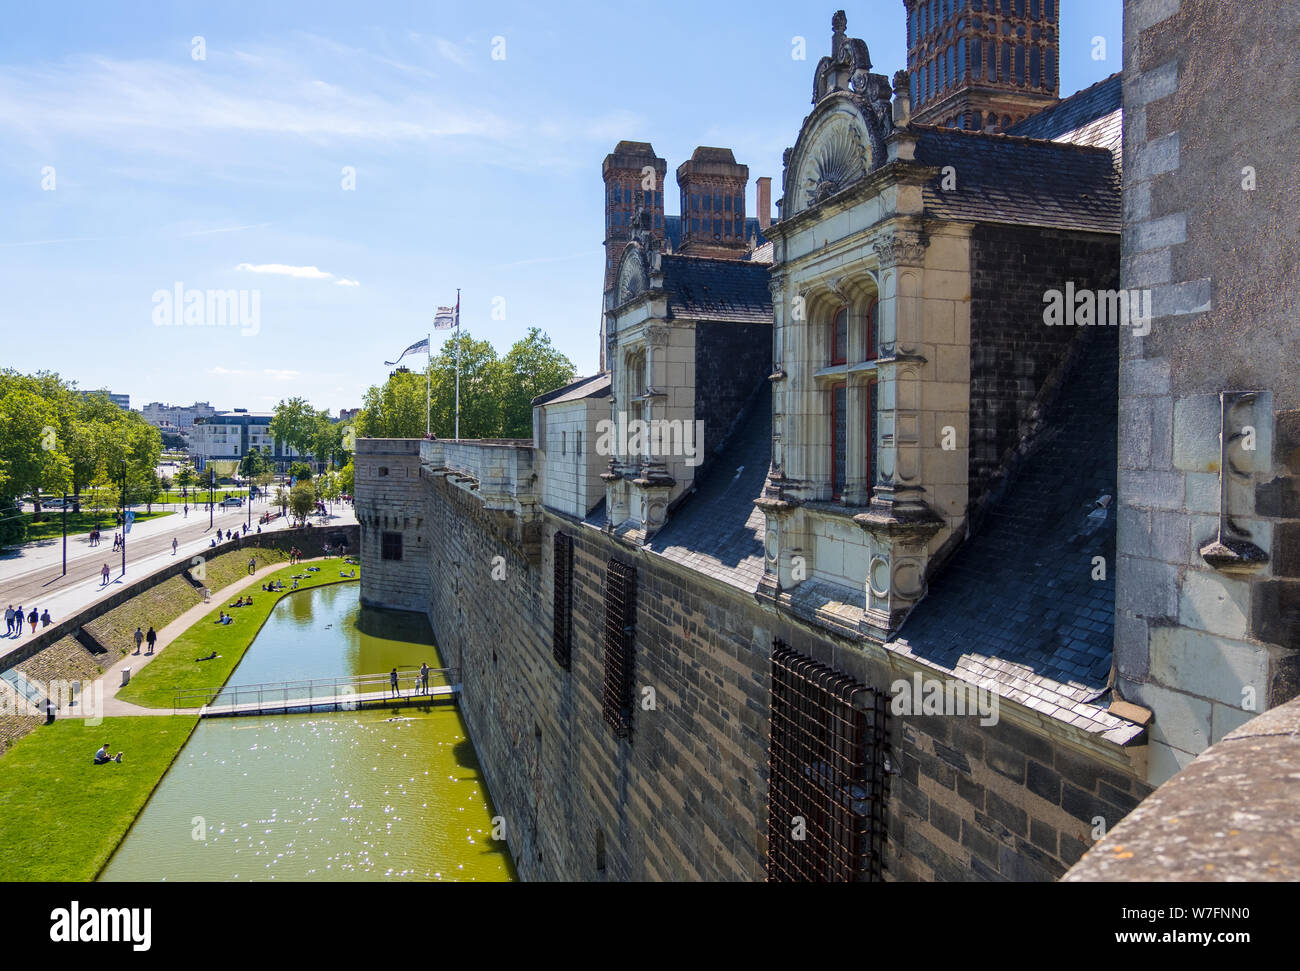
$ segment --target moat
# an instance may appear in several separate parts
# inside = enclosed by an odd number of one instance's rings
[[[457,707],[445,703],[405,708],[202,720],[102,874],[101,880],[329,880],[512,880],[516,874],[504,839],[493,839],[493,809]],[[428,622],[420,615],[361,608],[358,584],[340,584],[289,596],[279,603],[229,681],[238,684],[385,673],[395,666],[406,673],[423,663],[441,667]]]

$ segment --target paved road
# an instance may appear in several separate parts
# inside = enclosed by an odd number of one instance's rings
[[[191,509],[187,518],[181,513],[134,525],[127,542],[125,579],[122,573],[122,554],[112,552],[112,529],[104,527],[105,540],[96,548],[91,548],[86,535],[68,537],[68,574],[62,577],[62,538],[43,541],[0,553],[0,613],[9,604],[24,606],[24,612],[48,609],[55,623],[104,597],[174,561],[174,557],[188,558],[208,552],[214,528],[237,530],[248,518],[248,508],[215,511],[213,528],[209,528],[209,514]],[[351,507],[338,503],[327,525],[347,525],[357,522]],[[32,637],[26,624],[22,638],[0,636],[0,657]],[[252,509],[253,531],[268,505],[258,500]],[[101,584],[100,569],[106,561],[111,569],[109,585]],[[289,520],[283,516],[263,531],[289,528]],[[174,537],[179,543],[174,556],[171,544]]]

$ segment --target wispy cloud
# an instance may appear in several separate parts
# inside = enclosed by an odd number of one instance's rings
[[[341,278],[336,281],[336,285],[350,287],[358,287],[361,285],[358,281],[345,278]]]
[[[276,263],[270,264],[262,264],[240,263],[234,269],[238,271],[285,276],[302,279],[316,279],[325,280],[334,278],[334,274],[323,271],[314,266],[296,266]]]

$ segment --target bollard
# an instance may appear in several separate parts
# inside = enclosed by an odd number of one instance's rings
[[[121,686],[125,686],[129,683],[131,675],[131,669],[129,666],[123,668],[121,674]]]

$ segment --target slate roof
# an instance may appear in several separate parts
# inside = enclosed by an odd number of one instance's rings
[[[665,526],[652,538],[647,548],[669,559],[752,594],[764,573],[764,516],[754,502],[762,492],[771,457],[771,384],[765,380],[761,389],[749,406],[749,412],[720,453],[709,463],[705,477],[696,480],[695,491],[671,513]]]
[[[646,545],[644,549],[751,594],[757,587],[764,570],[764,516],[753,502],[761,495],[771,456],[771,385],[765,380],[729,441],[696,478],[694,491],[686,495],[670,513],[666,525]],[[583,520],[586,525],[602,529],[608,524],[604,500]]]
[[[1010,135],[1103,147],[1118,157],[1122,142],[1122,75],[1118,72],[1109,77],[1010,127],[1006,133]]]
[[[770,323],[773,315],[770,289],[768,285],[769,265],[749,261],[714,259],[673,254],[663,256],[664,289],[668,297],[668,316],[742,323]]]
[[[1141,729],[1106,712],[1105,696],[1112,657],[1117,470],[1118,328],[1100,328],[1090,333],[1059,400],[1051,408],[1044,437],[975,533],[931,581],[929,593],[910,614],[889,647],[1057,719],[1122,743],[1137,735]],[[1106,557],[1106,580],[1092,580],[1094,556]],[[1103,518],[1089,520],[1088,513],[1102,496],[1110,496]]]
[[[923,188],[927,215],[939,219],[1004,223],[1119,234],[1121,226],[1120,176],[1111,153],[1101,148],[1006,135],[917,125],[918,134],[915,158],[924,165],[955,168],[956,188],[948,190],[941,189],[942,172]]]
[[[609,372],[603,372],[593,376],[580,378],[565,386],[540,395],[533,399],[531,403],[534,406],[564,402],[589,398],[601,398],[609,396],[611,388],[611,376]]]

